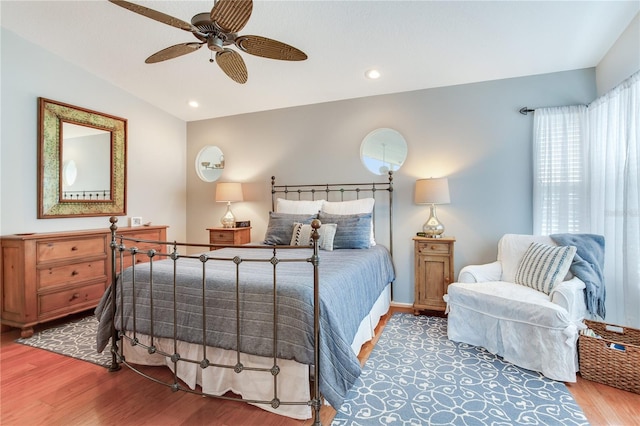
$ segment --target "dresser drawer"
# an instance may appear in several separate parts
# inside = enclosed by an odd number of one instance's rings
[[[37,241],[36,258],[36,262],[39,263],[53,261],[58,261],[68,259],[82,258],[99,255],[105,255],[105,240],[106,236],[91,236],[84,238],[66,239],[42,241]]]
[[[100,260],[81,262],[60,266],[56,266],[38,270],[38,289],[56,286],[78,283],[95,279],[99,279],[106,280],[107,276],[106,262],[106,258]]]
[[[53,293],[44,294],[40,294],[38,299],[38,313],[39,317],[54,314],[58,311],[68,313],[74,311],[74,308],[82,309],[82,305],[93,306],[97,303],[105,291],[104,282],[97,283]]]
[[[418,249],[419,253],[428,255],[429,254],[449,254],[450,248],[450,244],[446,243],[432,242],[418,242]]]
[[[160,239],[159,231],[154,229],[148,230],[141,229],[140,231],[133,231],[124,233],[123,236],[128,239],[132,239],[149,240],[156,241]],[[142,243],[138,243],[131,241],[124,240],[124,244],[128,246],[134,246],[134,245],[139,247]],[[119,241],[118,234],[117,230],[115,235],[117,235],[116,239]]]

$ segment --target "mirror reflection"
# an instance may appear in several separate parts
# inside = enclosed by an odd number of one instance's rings
[[[225,160],[222,151],[216,146],[206,146],[200,150],[200,151],[196,157],[195,164],[195,169],[197,174],[200,179],[206,182],[213,182],[220,178],[221,175],[225,166]]]
[[[110,164],[106,161],[97,161],[97,159],[106,159],[110,157],[111,145],[111,132],[95,128],[64,122],[62,128],[62,162],[63,166],[62,177],[62,200],[111,200],[110,175]]]
[[[365,167],[371,172],[378,175],[385,175],[390,171],[394,172],[400,169],[406,159],[407,153],[407,145],[405,139],[398,131],[388,128],[380,128],[369,133],[363,140],[361,145],[360,154],[361,160]]]

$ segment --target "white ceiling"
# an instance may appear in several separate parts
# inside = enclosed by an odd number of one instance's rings
[[[134,13],[103,0],[81,1],[4,1],[0,2],[2,26],[11,31],[181,119],[188,121],[352,98],[592,67],[596,66],[640,9],[640,1],[405,1],[395,0],[377,1],[255,0],[252,17],[240,34],[260,35],[288,43],[306,52],[309,58],[303,62],[276,61],[241,53],[249,71],[249,81],[243,85],[232,82],[216,65],[209,62],[210,54],[206,47],[182,57],[151,65],[143,63],[148,56],[168,46],[197,40],[191,34]],[[134,2],[189,22],[194,14],[211,11],[212,1],[138,1]],[[364,79],[364,72],[371,67],[377,67],[383,76],[375,81]],[[196,109],[187,106],[189,100],[197,100],[201,106]]]

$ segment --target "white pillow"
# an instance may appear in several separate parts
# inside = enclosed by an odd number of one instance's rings
[[[308,200],[290,200],[279,198],[277,198],[276,201],[275,211],[279,213],[296,214],[317,214],[321,209],[325,200],[316,200],[312,201]]]
[[[550,293],[552,289],[564,279],[573,261],[576,251],[576,246],[552,246],[533,242],[526,251],[518,267],[515,277],[515,283],[530,287],[546,294]]]
[[[292,237],[289,245],[298,246],[309,246],[314,244],[311,237],[313,229],[309,224],[294,223]],[[328,251],[333,251],[333,243],[336,231],[337,231],[337,224],[322,224],[318,231],[319,233],[319,238],[318,245],[320,249]]]
[[[375,198],[364,198],[362,199],[338,202],[332,202],[326,201],[323,203],[321,211],[328,214],[339,215],[345,215],[360,214],[373,213],[375,202]],[[376,245],[374,233],[373,219],[371,222],[370,239],[370,246]]]

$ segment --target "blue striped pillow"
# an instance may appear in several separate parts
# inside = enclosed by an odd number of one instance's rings
[[[328,223],[337,224],[337,228],[333,243],[333,249],[365,249],[371,247],[371,239],[372,213],[358,214],[350,214],[340,215],[328,214],[321,211],[318,217],[322,223]]]
[[[549,294],[556,285],[563,281],[570,267],[576,252],[576,247],[572,246],[552,246],[533,242],[528,248],[519,264],[515,277],[515,283],[527,286],[539,291]]]
[[[292,237],[294,223],[298,222],[305,224],[310,224],[313,220],[317,218],[317,214],[288,214],[284,213],[270,212],[268,225],[263,243],[269,245],[289,245]]]

